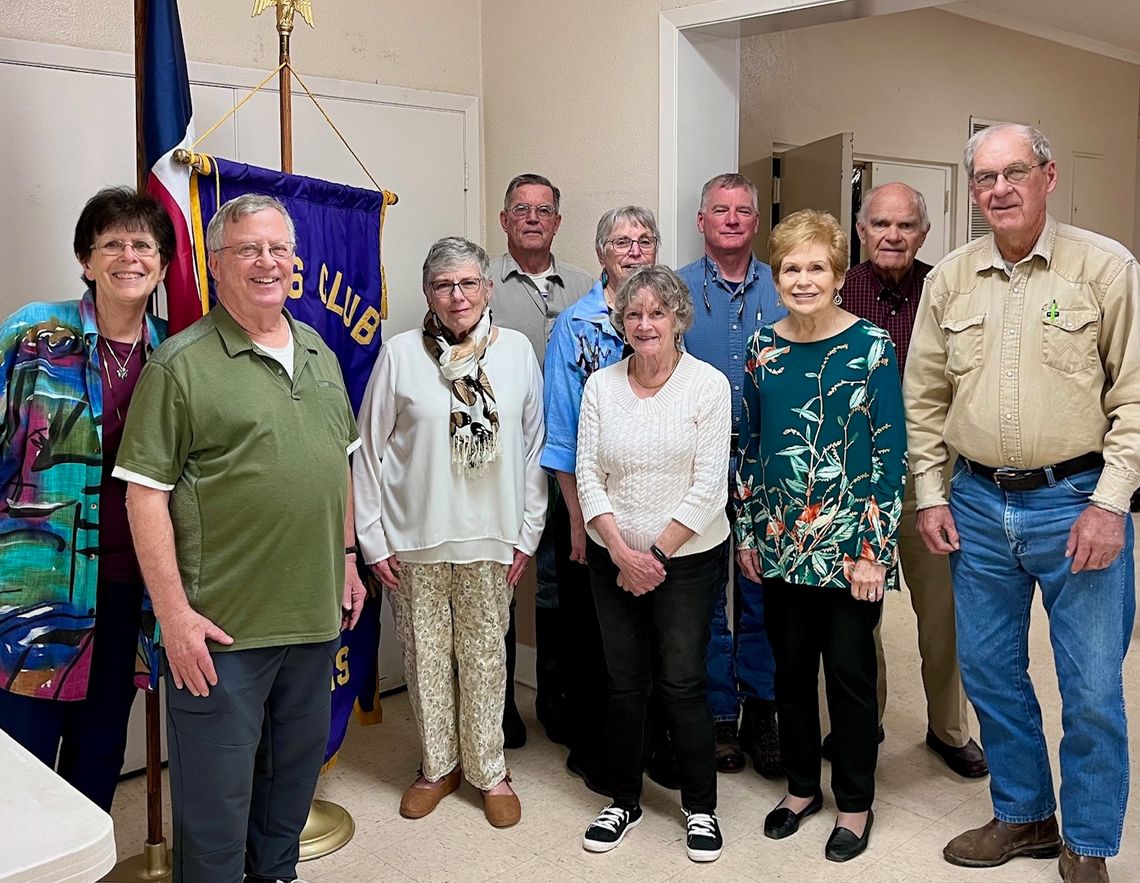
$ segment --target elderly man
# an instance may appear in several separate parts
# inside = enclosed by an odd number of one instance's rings
[[[690,290],[694,306],[693,326],[684,336],[685,350],[719,369],[729,380],[732,397],[733,456],[728,477],[731,486],[737,471],[737,434],[740,424],[746,346],[756,330],[783,317],[787,311],[779,305],[770,268],[752,254],[752,240],[758,230],[759,218],[756,186],[747,178],[736,173],[717,175],[704,185],[696,221],[705,243],[705,256],[677,271]],[[774,661],[765,626],[762,586],[736,571],[735,628],[730,632],[726,616],[727,586],[720,587],[715,604],[707,653],[707,696],[715,727],[717,770],[736,773],[744,767],[743,751],[751,755],[757,771],[769,779],[783,775],[776,724],[774,694]]]
[[[963,156],[971,195],[993,231],[949,255],[928,278],[916,320],[905,377],[909,448],[916,486],[919,532],[931,552],[950,555],[960,662],[965,689],[978,714],[991,772],[992,822],[953,838],[943,850],[946,861],[973,868],[998,865],[1015,856],[1060,857],[1060,873],[1067,883],[1108,880],[1104,857],[1118,853],[1128,788],[1128,747],[1121,671],[1134,620],[1133,526],[1128,515],[1129,499],[1140,480],[1140,279],[1136,259],[1111,239],[1055,221],[1045,207],[1059,175],[1046,138],[1034,128],[1006,123],[985,129],[969,140]],[[1028,672],[1028,620],[1037,584],[1047,613],[1062,703],[1063,737],[1060,744],[1062,836],[1058,836],[1055,796],[1040,710]],[[949,447],[959,452],[947,505],[943,482]]]
[[[966,700],[958,667],[949,563],[944,556],[930,555],[917,532],[914,487],[912,478],[907,485],[899,531],[899,557],[917,621],[922,678],[927,701],[927,746],[941,757],[953,772],[974,779],[989,773],[982,750],[970,736]],[[857,232],[869,258],[848,271],[842,294],[845,308],[889,331],[898,353],[900,372],[906,359],[923,281],[932,267],[915,259],[931,226],[922,194],[905,184],[896,182],[874,187],[865,198],[857,218]],[[875,631],[878,659],[878,695],[880,730],[887,697],[886,669],[879,628]]]
[[[507,186],[500,223],[507,238],[507,253],[493,261],[491,271],[495,286],[493,310],[496,323],[526,334],[539,361],[543,366],[547,339],[559,313],[591,289],[595,281],[588,273],[567,263],[557,262],[550,248],[561,224],[559,189],[541,175],[530,173],[515,176]],[[557,485],[551,480],[551,497],[555,504],[537,552],[536,640],[537,714],[551,740],[565,742],[565,682],[570,677],[560,648],[572,638],[561,615],[557,584],[556,537],[564,535],[569,550],[569,520],[564,503],[557,493]],[[515,635],[515,606],[512,601],[507,642],[508,664],[507,695],[504,710],[504,734],[506,748],[522,747],[527,734],[514,700]]]
[[[209,314],[155,352],[143,371],[129,415],[114,474],[129,482],[127,507],[138,558],[159,620],[168,682],[168,716],[175,883],[294,880],[299,844],[328,737],[331,677],[341,629],[356,624],[365,593],[357,575],[348,457],[360,441],[337,361],[315,332],[282,310],[293,279],[294,228],[282,204],[269,197],[247,194],[223,205],[208,225],[207,244],[218,303]]]

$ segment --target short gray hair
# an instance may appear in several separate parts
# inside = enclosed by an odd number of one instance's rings
[[[744,175],[736,173],[724,173],[714,177],[705,183],[702,189],[700,203],[700,211],[705,212],[708,207],[707,203],[709,194],[713,189],[720,188],[731,190],[736,189],[743,189],[749,192],[752,199],[753,207],[758,210],[758,193],[756,185]]]
[[[504,199],[504,211],[510,211],[512,198],[516,190],[522,186],[531,185],[541,186],[549,188],[552,192],[554,209],[557,214],[560,209],[560,190],[546,177],[536,173],[524,173],[517,176],[511,180],[507,187]]]
[[[283,203],[273,197],[261,194],[248,193],[229,200],[219,208],[209,222],[206,233],[207,250],[214,253],[223,247],[225,229],[229,224],[268,209],[273,209],[281,215],[286,225],[290,242],[296,244],[296,231],[294,223]]]
[[[610,313],[611,324],[625,340],[623,315],[631,300],[643,289],[651,291],[664,308],[674,316],[674,332],[677,339],[693,326],[693,302],[687,285],[673,270],[663,265],[638,267],[618,286]]]
[[[902,182],[888,182],[871,189],[863,199],[858,212],[856,220],[859,227],[864,228],[868,220],[869,207],[875,196],[884,188],[893,186],[904,187],[910,191],[914,207],[918,215],[920,224],[923,229],[928,231],[931,227],[925,198],[921,192]]]
[[[963,163],[968,177],[972,179],[974,172],[974,158],[978,149],[990,136],[1006,132],[1012,132],[1024,138],[1030,148],[1037,163],[1044,164],[1053,160],[1050,144],[1045,135],[1037,128],[1022,124],[1007,122],[1002,122],[978,131],[966,143],[963,153]]]
[[[446,237],[436,241],[430,248],[423,265],[422,278],[423,291],[427,293],[430,280],[436,274],[457,269],[473,263],[478,266],[481,277],[486,281],[490,281],[490,261],[486,252],[482,247],[462,237]]]
[[[660,243],[661,237],[654,215],[649,209],[640,206],[628,205],[607,211],[600,218],[597,227],[595,242],[596,251],[599,257],[604,253],[605,243],[616,226],[622,222],[626,222],[638,224],[650,231],[651,235]]]

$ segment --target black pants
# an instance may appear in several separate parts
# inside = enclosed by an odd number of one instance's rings
[[[137,692],[133,680],[138,645],[143,589],[142,584],[100,579],[97,588],[97,608],[87,698],[77,701],[60,701],[19,695],[0,690],[0,728],[49,767],[55,768],[61,777],[105,811],[109,812],[124,759],[130,710]]]
[[[555,538],[559,603],[563,618],[563,633],[569,640],[562,647],[565,677],[568,726],[568,745],[571,756],[576,764],[601,777],[605,776],[608,764],[606,756],[607,708],[607,678],[606,665],[588,567],[570,560],[571,544],[569,520],[564,501],[560,500],[552,517],[559,521]]]
[[[880,618],[882,603],[855,600],[847,589],[795,585],[767,576],[764,583],[768,629],[776,664],[775,685],[781,753],[787,774],[789,795],[810,798],[820,789],[821,741],[818,699],[818,671],[822,655],[833,748],[832,788],[837,807],[842,812],[862,812],[871,808],[874,797],[874,778],[878,752],[877,665],[873,632]]]
[[[588,540],[587,556],[609,676],[609,709],[608,738],[614,803],[626,809],[639,805],[650,722],[648,712],[650,694],[656,691],[676,754],[680,774],[682,806],[691,812],[713,812],[717,804],[714,729],[706,698],[706,656],[713,603],[717,586],[723,582],[727,558],[725,543],[705,552],[673,559],[664,583],[638,598],[615,585],[619,571],[604,548]]]
[[[239,883],[243,880],[293,880],[299,851],[299,838],[309,811],[329,734],[331,696],[330,679],[340,638],[325,642],[211,653],[219,680],[206,697],[195,697],[186,689],[174,689],[167,668],[167,699],[169,762],[173,832],[173,883]]]

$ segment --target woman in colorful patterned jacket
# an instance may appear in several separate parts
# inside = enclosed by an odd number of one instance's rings
[[[831,861],[851,860],[866,848],[873,821],[874,778],[877,756],[876,650],[873,637],[886,589],[897,588],[896,541],[905,474],[905,431],[899,374],[889,333],[839,307],[848,260],[848,239],[832,215],[807,209],[790,215],[771,232],[768,249],[777,291],[789,315],[757,332],[750,343],[746,373],[737,531],[739,565],[750,580],[763,581],[769,632],[776,662],[775,682],[781,751],[788,779],[788,794],[765,819],[764,834],[777,840],[795,833],[802,819],[822,808],[818,668],[822,656],[833,739],[832,790],[838,814],[824,854]]]
[[[125,484],[111,475],[131,395],[148,354],[165,338],[165,323],[146,313],[148,301],[163,278],[175,248],[175,231],[166,211],[153,197],[125,188],[108,188],[89,199],[77,222],[73,247],[88,289],[80,300],[26,305],[0,325],[0,551],[0,727],[103,809],[109,810],[123,762],[144,604],[144,591],[125,512]]]

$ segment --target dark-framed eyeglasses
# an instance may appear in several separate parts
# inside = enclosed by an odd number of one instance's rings
[[[90,249],[108,257],[119,257],[129,246],[137,257],[153,257],[159,249],[155,240],[141,239],[127,240],[112,239],[102,243],[93,243]]]
[[[258,258],[267,250],[272,259],[291,259],[296,253],[295,243],[262,243],[246,242],[233,245],[220,247],[214,250],[219,252],[229,250],[238,257],[244,260],[250,260]]]
[[[621,254],[630,253],[635,242],[642,253],[653,253],[656,251],[658,244],[656,237],[645,235],[635,239],[625,236],[618,237],[604,241],[604,244],[610,245],[616,254]]]
[[[1047,161],[1031,165],[1023,163],[1014,163],[1000,170],[988,170],[977,172],[972,176],[971,181],[975,189],[979,191],[989,191],[995,187],[999,176],[1004,177],[1008,184],[1018,184],[1024,182],[1035,169],[1046,165]]]
[[[447,280],[436,280],[429,283],[429,289],[434,296],[440,298],[446,298],[451,296],[455,288],[459,288],[463,294],[469,296],[478,292],[483,284],[483,279],[479,277],[472,277],[452,282]]]
[[[546,204],[533,205],[522,203],[512,205],[508,212],[513,216],[520,219],[529,217],[532,211],[536,213],[539,218],[543,220],[549,220],[555,217],[557,210],[554,205]]]

